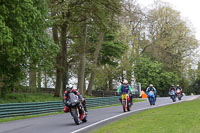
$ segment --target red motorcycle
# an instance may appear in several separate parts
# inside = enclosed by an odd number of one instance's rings
[[[123,108],[124,113],[125,112],[130,111],[131,104],[130,103],[130,98],[128,94],[124,93],[121,95],[121,100]]]
[[[75,123],[78,125],[82,122],[80,121],[84,122],[87,122],[87,115],[84,109],[83,108],[81,101],[80,102],[78,96],[73,93],[70,93],[69,96],[69,101],[67,103],[69,107],[69,111],[71,114],[73,118]]]
[[[177,97],[180,101],[182,97],[182,93],[180,89],[177,89],[176,92]]]

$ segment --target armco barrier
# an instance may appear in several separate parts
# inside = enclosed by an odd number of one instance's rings
[[[0,104],[0,118],[12,117],[19,116],[31,115],[38,114],[54,112],[58,112],[62,110],[64,106],[62,102],[63,101],[51,101],[49,102],[44,102],[26,103],[16,103],[4,104]],[[96,98],[86,99],[87,108],[95,107],[100,106],[104,106],[116,104],[120,103],[119,100],[119,96],[115,96],[111,97],[104,97]]]

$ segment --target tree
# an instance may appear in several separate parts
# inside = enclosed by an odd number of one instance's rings
[[[40,58],[39,54],[44,45],[45,46],[48,45],[54,47],[54,43],[49,43],[50,38],[46,35],[45,30],[48,25],[47,17],[48,19],[47,5],[46,1],[28,0],[22,2],[18,0],[12,1],[1,0],[0,5],[0,26],[2,30],[0,32],[0,60],[1,58],[0,67],[0,77],[2,84],[3,82],[3,87],[1,87],[1,95],[5,95],[5,93],[8,88],[12,88],[15,82],[17,82],[24,77],[24,69],[26,69],[29,64],[31,60],[36,64]]]
[[[142,86],[142,88],[147,88],[149,84],[152,84],[157,88],[161,87],[159,86],[160,78],[159,80],[160,76],[160,75],[162,72],[162,66],[163,68],[162,64],[156,61],[152,61],[150,58],[144,57],[140,57],[136,62],[134,69],[134,75],[136,79],[136,81],[140,82]]]
[[[196,94],[200,94],[200,62],[198,62],[198,68],[195,70],[190,69],[189,68],[190,72],[189,78],[193,78],[192,82],[190,83],[189,90],[186,91],[187,94],[191,94],[192,93]]]
[[[134,75],[136,79],[136,81],[141,83],[142,84],[142,88],[147,88],[149,84],[153,84],[156,88],[158,90],[158,94],[162,96],[167,96],[168,94],[168,90],[172,83],[173,84],[177,84],[179,80],[178,75],[172,72],[168,72],[163,69],[163,64],[158,62],[158,61],[151,60],[150,58],[144,57],[140,57],[136,62],[134,70]]]
[[[148,42],[148,41],[145,36],[146,30],[145,31],[146,25],[146,15],[142,10],[139,4],[138,5],[136,1],[127,0],[129,1],[124,1],[122,12],[123,12],[119,19],[121,26],[121,30],[119,30],[118,37],[119,40],[128,46],[125,53],[122,57],[120,64],[121,74],[122,75],[121,77],[122,81],[125,77],[130,83],[133,78],[133,68],[136,61],[138,57],[142,56],[141,52],[144,47]],[[125,76],[124,73],[124,72],[126,72]]]
[[[155,6],[152,10],[149,11],[148,16],[148,26],[150,42],[145,48],[144,50],[145,54],[149,56],[158,61],[163,63],[166,70],[169,71],[176,71],[181,77],[181,73],[184,68],[183,60],[190,55],[193,51],[198,45],[198,41],[195,38],[194,34],[191,30],[190,27],[188,27],[186,22],[182,20],[179,12],[173,9],[167,4],[163,2],[156,1]]]
[[[82,5],[77,10],[75,15],[77,15],[78,21],[74,24],[76,24],[76,27],[74,27],[73,31],[75,31],[75,36],[77,36],[77,39],[74,39],[77,44],[78,42],[79,49],[78,54],[79,52],[79,60],[78,79],[78,87],[81,93],[83,91],[85,79],[85,68],[87,51],[86,46],[89,47],[88,43],[91,45],[96,45],[91,43],[90,43],[86,40],[91,37],[88,36],[90,32],[97,34],[99,34],[100,38],[99,39],[98,48],[95,53],[96,53],[94,58],[93,59],[94,66],[95,66],[97,61],[101,45],[102,45],[102,41],[104,37],[104,33],[108,28],[111,20],[110,20],[112,15],[116,15],[119,11],[120,5],[120,0],[108,0],[102,1],[95,0],[91,1],[84,1]],[[90,88],[91,88],[94,77],[94,72],[92,72],[91,77]],[[93,68],[92,71],[94,71]]]
[[[117,39],[117,35],[113,33],[106,33],[104,39],[98,60],[98,63],[97,61],[99,67],[103,66],[104,72],[104,78],[106,82],[109,82],[109,85],[108,87],[111,91],[112,89],[112,83],[113,79],[117,77],[115,71],[117,72],[118,68],[119,62],[127,47],[126,45],[121,42],[120,43]],[[96,78],[95,81],[99,80],[100,79]],[[107,88],[103,88],[106,90],[107,90]],[[97,72],[96,70],[95,72]]]
[[[82,1],[66,1],[62,0],[62,1],[55,0],[51,0],[49,4],[49,6],[51,13],[51,17],[54,23],[53,22],[52,29],[53,39],[59,48],[56,59],[56,86],[54,96],[58,97],[61,96],[62,96],[65,85],[66,84],[65,79],[67,74],[66,71],[67,65],[66,67],[67,59],[67,46],[69,45],[68,42],[67,34],[70,35],[70,30],[69,25],[72,21],[74,18],[72,14],[75,12],[76,7],[81,5],[82,3]]]

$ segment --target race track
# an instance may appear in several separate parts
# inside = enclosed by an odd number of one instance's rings
[[[0,125],[0,133],[68,133],[73,132],[71,133],[82,132],[86,132],[89,130],[96,128],[97,126],[105,124],[111,121],[116,120],[120,118],[143,110],[166,105],[173,104],[172,100],[168,97],[164,97],[166,98],[157,98],[156,105],[154,106],[150,106],[148,101],[138,102],[133,104],[133,105],[130,112],[128,112],[124,113],[121,106],[102,108],[89,110],[88,118],[88,122],[80,124],[81,125],[75,125],[74,121],[71,116],[70,113],[63,114],[38,117],[28,119],[18,120],[10,122],[2,123]],[[181,102],[189,100],[192,100],[200,96],[184,96]],[[181,101],[176,102],[177,103]]]

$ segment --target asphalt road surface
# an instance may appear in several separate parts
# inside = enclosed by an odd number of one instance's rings
[[[46,116],[20,120],[2,123],[0,125],[0,133],[71,133],[69,132],[73,133],[80,132],[78,133],[86,132],[99,126],[99,125],[103,125],[120,118],[137,112],[140,111],[156,107],[164,106],[166,105],[173,104],[172,100],[168,97],[164,97],[166,98],[157,98],[156,105],[152,106],[150,106],[148,101],[133,103],[133,105],[130,112],[123,113],[122,106],[109,107],[105,108],[93,109],[88,111],[88,122],[77,125],[74,122],[70,113],[67,113],[63,114]],[[185,101],[192,100],[199,97],[200,96],[184,96],[182,100],[181,101],[177,101],[176,103]]]

